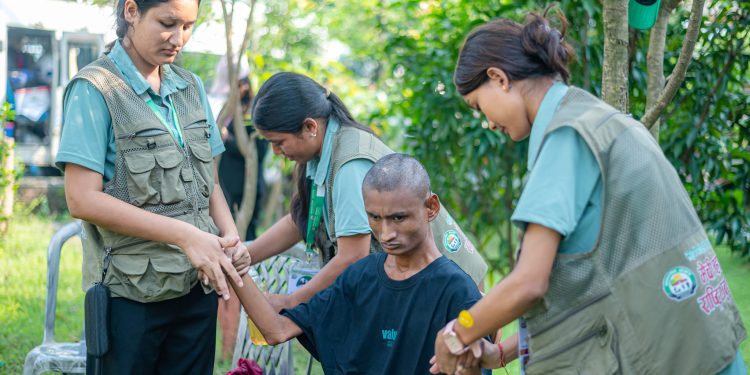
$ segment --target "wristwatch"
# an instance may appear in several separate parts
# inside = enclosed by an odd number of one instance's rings
[[[457,320],[455,318],[446,325],[443,331],[443,335],[444,341],[452,355],[460,355],[464,353],[468,350],[471,350],[475,358],[479,358],[481,355],[481,343],[479,339],[467,346],[461,341],[453,330],[453,328]]]

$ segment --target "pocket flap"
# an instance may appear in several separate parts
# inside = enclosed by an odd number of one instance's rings
[[[167,148],[158,151],[155,156],[157,162],[162,168],[167,169],[175,168],[177,166],[182,162],[183,158],[183,154],[174,148]]]
[[[204,110],[200,109],[187,113],[183,118],[184,123],[188,125],[184,128],[188,128],[202,122],[204,126],[202,127],[206,127],[205,123],[206,123],[207,118]]]
[[[190,143],[189,147],[193,155],[198,159],[204,162],[210,162],[212,159],[211,150],[210,146],[207,141],[199,141],[197,140]]]
[[[113,254],[111,260],[112,265],[118,269],[121,272],[127,275],[143,275],[146,271],[149,261],[149,257],[146,255],[139,255]]]
[[[149,152],[132,152],[124,155],[125,163],[128,169],[132,173],[143,173],[152,170],[155,166],[155,162],[154,155]]]
[[[156,271],[164,273],[182,273],[190,270],[192,266],[187,257],[181,253],[173,252],[175,253],[160,253],[151,255],[150,259],[152,266]]]

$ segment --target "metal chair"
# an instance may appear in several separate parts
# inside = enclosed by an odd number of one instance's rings
[[[49,371],[68,373],[86,373],[86,349],[85,338],[76,343],[59,343],[55,341],[55,316],[60,256],[63,244],[69,239],[75,236],[80,236],[82,228],[79,220],[67,224],[60,228],[51,238],[48,248],[47,295],[45,309],[44,334],[42,344],[34,348],[27,354],[23,370],[23,375],[34,375]]]
[[[294,375],[294,368],[291,341],[274,346],[264,346],[254,345],[251,341],[247,322],[248,318],[244,309],[241,308],[239,327],[232,362],[233,366],[236,367],[240,358],[252,359],[259,364],[266,375]],[[301,262],[300,258],[304,255],[304,247],[298,244],[289,250],[283,255],[274,256],[252,267],[251,272],[254,271],[265,285],[268,292],[275,294],[283,294],[287,292],[287,284],[289,271],[296,263]],[[308,361],[307,375],[309,374],[312,362],[312,355]]]

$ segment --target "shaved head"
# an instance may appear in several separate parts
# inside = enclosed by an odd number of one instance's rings
[[[416,196],[420,198],[426,198],[431,191],[429,176],[424,168],[419,161],[409,155],[397,153],[387,155],[377,161],[365,176],[362,189],[364,193],[371,190],[382,192],[392,192],[398,190],[404,189],[411,192]]]

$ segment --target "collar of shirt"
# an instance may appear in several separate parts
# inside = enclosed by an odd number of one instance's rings
[[[335,133],[339,128],[339,124],[333,117],[329,117],[320,156],[313,159],[307,162],[306,175],[309,179],[310,177],[316,185],[321,186],[325,182],[328,172],[331,157],[332,149]]]
[[[149,99],[148,93],[151,88],[149,84],[138,70],[125,50],[122,46],[119,40],[117,40],[108,56],[120,71],[129,85],[134,89],[135,93],[145,99]],[[162,64],[161,87],[159,95],[163,98],[171,94],[187,87],[188,83],[174,72],[171,68],[169,64]]]
[[[550,88],[543,98],[532,126],[529,141],[527,168],[530,172],[534,164],[538,155],[541,145],[543,139],[550,122],[558,108],[560,103],[568,90],[568,86],[562,82],[556,81]]]

